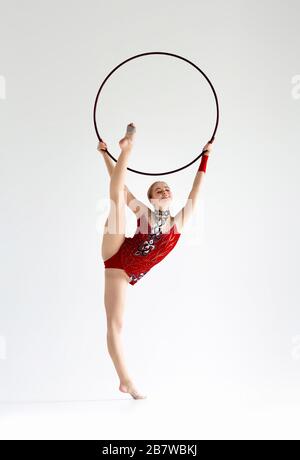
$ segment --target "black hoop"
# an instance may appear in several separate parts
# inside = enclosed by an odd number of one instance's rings
[[[120,67],[126,63],[132,60],[143,56],[150,55],[166,55],[175,57],[180,59],[188,63],[198,70],[205,78],[209,84],[213,92],[215,100],[217,113],[215,127],[213,133],[209,142],[213,143],[218,126],[219,122],[219,105],[217,95],[215,90],[211,82],[202,70],[193,63],[187,59],[178,55],[166,52],[147,52],[132,57],[127,59],[121,63],[110,72],[101,85],[99,90],[97,94],[94,106],[94,124],[97,136],[100,142],[103,142],[98,130],[96,120],[96,112],[99,96],[104,85],[111,75]],[[174,173],[184,169],[188,167],[198,160],[202,156],[205,151],[202,151],[195,159],[186,165],[177,169],[171,171],[160,173],[149,173],[140,171],[127,167],[127,169],[135,173],[146,175],[154,176],[159,175],[165,175]],[[116,162],[118,161],[106,150],[107,154]]]

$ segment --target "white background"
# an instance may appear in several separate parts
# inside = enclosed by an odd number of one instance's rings
[[[296,424],[299,401],[300,366],[299,279],[299,117],[300,113],[299,2],[270,0],[256,1],[124,1],[0,1],[0,127],[1,284],[0,299],[0,393],[4,437],[58,436],[121,439],[187,439],[243,437],[300,437]],[[197,64],[212,80],[220,101],[220,123],[196,213],[172,253],[128,291],[123,339],[127,365],[138,387],[149,396],[145,402],[132,401],[118,391],[118,380],[106,348],[106,322],[103,299],[104,273],[100,250],[103,226],[107,216],[109,177],[98,151],[93,122],[93,104],[101,82],[114,67],[133,55],[153,51],[163,51],[181,55]],[[105,85],[97,113],[99,129],[115,158],[119,155],[118,142],[130,121],[137,125],[136,143],[129,166],[143,171],[160,172],[181,167],[197,156],[212,133],[215,117],[214,99],[206,82],[197,71],[183,61],[165,56],[147,56],[124,65]],[[173,215],[184,205],[198,168],[198,162],[174,175],[148,176],[127,172],[127,185],[137,198],[148,204],[146,192],[153,180],[166,180],[174,192]],[[127,209],[128,237],[135,231],[135,216]],[[33,421],[18,431],[20,413]],[[64,423],[63,415],[74,423]]]

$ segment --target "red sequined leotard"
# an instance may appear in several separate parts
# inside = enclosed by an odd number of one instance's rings
[[[116,268],[123,269],[130,278],[129,282],[132,286],[139,280],[155,265],[167,256],[170,251],[174,248],[178,241],[181,234],[177,230],[176,223],[171,227],[169,233],[152,233],[151,227],[145,214],[143,214],[137,220],[137,229],[133,237],[126,237],[123,243],[115,255],[104,261],[105,268]]]

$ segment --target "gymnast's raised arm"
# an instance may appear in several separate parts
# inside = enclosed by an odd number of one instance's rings
[[[192,188],[185,205],[175,216],[175,221],[178,228],[182,228],[187,222],[190,218],[196,206],[199,196],[201,188],[201,185],[203,181],[206,170],[206,166],[208,158],[212,151],[212,145],[209,141],[203,149],[203,154],[201,157],[201,162],[198,170],[195,177]]]

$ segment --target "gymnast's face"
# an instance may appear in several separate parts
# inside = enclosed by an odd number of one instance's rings
[[[163,182],[158,182],[153,186],[152,193],[152,197],[151,202],[155,205],[163,209],[168,208],[173,198],[172,192],[170,188],[167,183]]]

